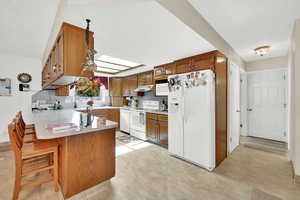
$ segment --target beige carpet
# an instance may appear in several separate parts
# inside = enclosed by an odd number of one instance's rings
[[[260,190],[255,188],[256,189],[253,189],[251,197],[251,200],[282,200],[282,199],[277,197],[264,192]]]

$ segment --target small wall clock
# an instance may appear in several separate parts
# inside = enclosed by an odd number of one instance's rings
[[[30,83],[32,79],[31,75],[26,73],[22,73],[18,75],[18,80],[23,83]]]

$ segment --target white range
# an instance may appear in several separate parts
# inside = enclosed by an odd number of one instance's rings
[[[159,110],[160,106],[160,102],[158,101],[144,101],[143,104],[143,108],[132,108],[128,107],[120,109],[120,130],[124,132],[130,133],[130,135],[131,135],[142,140],[147,140],[146,133],[146,111],[144,110]]]

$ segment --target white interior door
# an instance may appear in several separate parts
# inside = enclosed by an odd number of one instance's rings
[[[247,81],[248,83],[248,134],[252,136],[275,140],[280,141],[286,141],[286,91],[287,85],[286,78],[286,70],[272,70],[256,72],[252,72],[248,73]]]
[[[230,64],[229,73],[229,153],[230,153],[239,145],[240,135],[240,106],[240,70],[238,66],[233,63]]]

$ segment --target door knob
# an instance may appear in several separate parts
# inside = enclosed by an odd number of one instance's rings
[[[242,112],[240,110],[236,110],[236,112]]]

